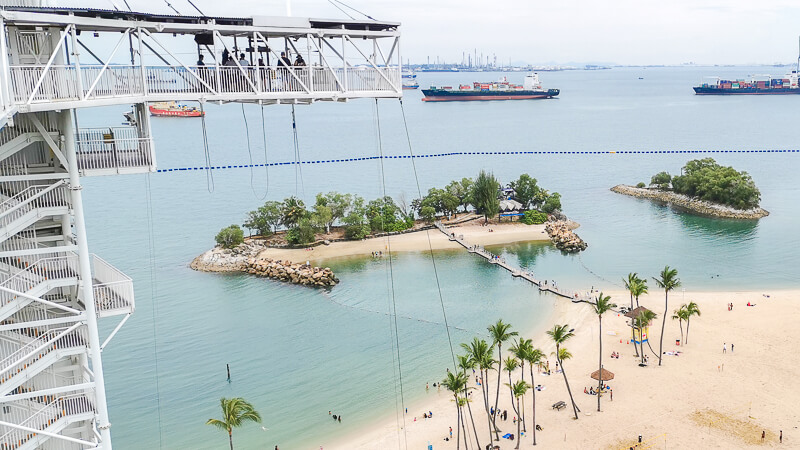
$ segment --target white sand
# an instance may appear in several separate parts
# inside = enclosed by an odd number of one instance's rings
[[[612,313],[603,319],[603,366],[617,375],[609,384],[614,390],[613,403],[607,395],[603,397],[602,412],[597,412],[597,397],[584,394],[583,388],[597,383],[588,376],[598,368],[598,320],[587,304],[575,305],[561,299],[548,324],[566,323],[576,328],[575,335],[566,345],[574,356],[565,366],[575,399],[582,412],[575,421],[570,407],[557,411],[550,408],[554,402],[569,400],[562,375],[537,376],[536,383],[547,387],[537,394],[537,421],[544,430],[537,433],[538,449],[628,449],[640,433],[647,444],[641,448],[702,448],[733,449],[762,445],[778,447],[777,434],[782,429],[785,448],[800,448],[800,431],[796,429],[800,415],[800,390],[796,389],[800,378],[800,357],[795,350],[797,334],[796,325],[800,319],[800,290],[746,292],[685,292],[685,301],[695,300],[699,305],[703,315],[692,320],[688,345],[676,347],[675,340],[681,338],[678,323],[669,318],[682,301],[683,293],[671,293],[663,350],[682,350],[681,356],[664,356],[662,367],[651,352],[649,367],[641,368],[627,339],[629,331],[624,318]],[[435,450],[456,448],[456,442],[444,442],[449,425],[456,429],[456,410],[450,393],[432,388],[424,404],[410,407],[406,418],[407,428],[404,432],[394,418],[365,428],[345,440],[325,444],[324,449],[386,449],[393,448],[426,449],[429,441]],[[734,431],[726,431],[697,425],[689,416],[706,407],[752,425],[756,431],[746,434],[755,444],[749,444]],[[664,303],[664,293],[653,289],[653,293],[642,298],[640,303],[660,314],[650,330],[651,344],[657,353]],[[474,390],[472,408],[482,447],[488,443],[486,418],[479,390]],[[515,432],[507,387],[501,384],[500,410],[508,409],[508,422],[498,422],[502,434]],[[525,334],[549,355],[554,349],[542,330],[525,330],[535,334]],[[612,292],[613,301],[621,305],[630,304],[627,292]],[[517,442],[501,439],[497,444],[503,449],[513,449]],[[531,398],[528,394],[526,401],[528,428],[531,432]],[[533,448],[530,435],[526,434],[519,448]],[[434,419],[422,419],[422,413],[429,410],[434,412]],[[762,428],[768,434],[764,445],[759,442]],[[621,353],[621,359],[608,358],[613,350]],[[734,302],[734,311],[727,311],[727,302]],[[727,354],[722,353],[723,342],[727,344]],[[553,370],[555,359],[550,356],[550,365]],[[746,307],[748,301],[755,302],[756,306]],[[470,386],[476,386],[472,376]]]

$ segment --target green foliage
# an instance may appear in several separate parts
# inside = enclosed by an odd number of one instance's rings
[[[541,212],[532,210],[528,210],[523,213],[523,217],[521,218],[521,222],[528,225],[541,224],[546,222],[548,217],[546,213]]]
[[[320,208],[325,207],[330,211],[330,216],[325,224],[328,231],[330,231],[330,228],[335,222],[344,218],[352,207],[353,197],[351,194],[343,194],[333,191],[326,194],[318,193],[316,197],[316,202],[314,206],[315,211],[320,211]]]
[[[343,219],[345,226],[345,237],[348,239],[360,240],[365,238],[370,232],[370,228],[363,213],[356,212],[352,212]]]
[[[636,186],[638,188],[645,188],[646,186],[647,185],[643,182],[639,182]]]
[[[376,199],[368,203],[365,209],[366,217],[368,221],[370,229],[374,232],[388,232],[401,231],[410,227],[405,219],[401,217],[400,211],[390,196]]]
[[[241,427],[245,423],[249,421],[257,423],[261,423],[262,419],[260,415],[251,404],[240,397],[235,398],[221,398],[220,403],[222,411],[222,419],[208,419],[206,424],[228,432],[230,444],[230,448],[233,449],[232,429]]]
[[[427,206],[433,208],[439,214],[449,215],[457,212],[458,206],[460,205],[458,197],[457,197],[446,190],[435,188],[430,188],[427,195],[421,200],[421,209]]]
[[[294,245],[302,245],[311,243],[315,241],[315,234],[318,228],[314,223],[311,217],[304,217],[299,221],[295,227],[288,230],[286,234],[286,239],[289,244]]]
[[[669,189],[672,178],[670,174],[664,171],[662,171],[651,177],[650,185],[656,187],[660,189]]]
[[[515,192],[515,199],[521,203],[524,209],[529,208],[532,202],[536,199],[540,189],[537,184],[537,180],[526,174],[521,174],[519,179],[510,183],[511,187]]]
[[[467,212],[467,206],[472,203],[472,192],[474,183],[471,178],[462,178],[462,181],[453,180],[445,189],[446,191],[458,199],[458,205],[463,206],[465,212]]]
[[[420,216],[425,222],[430,223],[434,223],[436,216],[436,212],[434,208],[430,206],[423,206],[420,212]]]
[[[308,214],[303,201],[293,196],[292,196],[284,200],[281,208],[282,216],[282,223],[289,228],[293,228],[303,218]]]
[[[246,220],[243,225],[246,228],[256,231],[258,235],[266,236],[274,232],[281,223],[282,217],[282,203],[275,201],[269,201],[256,210],[249,212]]]
[[[215,239],[218,244],[225,248],[231,248],[243,243],[244,236],[242,230],[239,226],[234,224],[222,229],[216,236]]]
[[[472,198],[477,212],[484,215],[487,222],[489,218],[498,214],[499,208],[498,190],[499,184],[494,175],[481,170],[474,184]]]
[[[755,208],[759,206],[761,196],[760,192],[747,172],[739,172],[731,167],[725,167],[718,164],[711,157],[702,159],[689,161],[684,167],[683,175],[673,177],[672,182],[673,190],[678,193],[708,201],[725,205],[742,210]]]
[[[550,214],[557,210],[561,210],[562,208],[561,201],[561,197],[559,193],[555,192],[548,196],[544,203],[542,207],[542,211],[548,214]]]

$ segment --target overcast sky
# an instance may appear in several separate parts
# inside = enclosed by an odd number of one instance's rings
[[[800,0],[566,0],[551,2],[531,0],[480,1],[460,0],[346,0],[346,4],[377,19],[402,22],[403,59],[419,64],[437,56],[451,62],[461,62],[462,52],[477,49],[479,53],[496,54],[499,62],[510,61],[536,63],[600,62],[624,64],[679,64],[689,62],[701,64],[771,64],[777,62],[797,62],[800,27]],[[283,0],[192,0],[205,14],[247,17],[254,15],[285,15],[287,2]],[[343,19],[348,17],[328,0],[291,0],[292,14],[296,16]],[[187,0],[127,0],[132,9],[149,12],[171,12],[166,2],[185,15],[197,14]],[[71,5],[79,4],[110,8],[112,1],[124,7],[124,0],[66,0]],[[364,17],[340,4],[346,12],[359,19]]]

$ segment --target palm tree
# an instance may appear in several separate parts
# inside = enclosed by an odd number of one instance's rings
[[[484,401],[485,410],[487,415],[487,420],[489,428],[489,433],[490,443],[492,440],[492,419],[489,405],[487,384],[488,376],[488,372],[494,365],[496,361],[492,357],[493,347],[489,346],[485,340],[475,337],[470,344],[461,344],[463,348],[467,351],[472,360],[479,369],[482,378],[481,389]],[[499,433],[496,433],[496,440],[499,440]]]
[[[691,301],[687,306],[686,304],[687,315],[686,319],[687,323],[686,336],[686,340],[685,344],[688,344],[688,339],[690,319],[693,315],[700,316],[701,314],[700,310],[698,306],[695,302]]]
[[[458,368],[463,372],[464,376],[468,378],[467,370],[470,369],[474,370],[476,363],[467,355],[457,355],[458,364]],[[470,404],[468,393],[468,388],[466,383],[463,392],[463,396],[467,399],[467,403],[466,403],[471,423],[478,448],[481,448],[478,435],[475,424]]]
[[[462,417],[462,409],[459,400],[458,394],[466,389],[467,381],[467,375],[463,372],[455,373],[451,372],[447,372],[446,377],[441,384],[444,385],[447,390],[453,393],[457,409],[457,450],[460,448],[461,431]],[[465,442],[465,447],[468,447],[467,443]],[[466,432],[465,434],[465,439],[466,441]]]
[[[500,382],[500,378],[502,366],[502,353],[501,351],[502,343],[519,334],[515,331],[510,331],[511,325],[503,322],[501,318],[494,324],[489,326],[488,330],[493,341],[493,345],[496,345],[498,349],[498,366],[497,370],[498,374],[496,393],[494,408],[495,412],[497,411],[499,396]],[[496,415],[492,415],[492,419],[496,434],[498,431],[496,424]],[[497,438],[499,439],[499,434]]]
[[[627,277],[622,279],[626,290],[630,291],[630,309],[632,310],[634,309],[633,304],[634,295],[633,294],[634,287],[639,279],[637,272],[630,272]]]
[[[643,334],[644,328],[648,326],[658,315],[652,311],[648,310],[645,310],[640,312],[638,316],[634,320],[635,327],[640,330],[640,334],[641,358],[641,363],[644,364],[644,355],[645,357],[643,346]],[[649,336],[648,338],[648,344],[649,342]]]
[[[647,279],[637,279],[632,292],[636,302],[636,306],[639,307],[639,297],[644,294],[648,293]]]
[[[562,325],[554,325],[553,329],[546,332],[549,335],[556,345],[556,350],[555,355],[559,364],[561,365],[562,374],[569,394],[576,420],[578,419],[578,412],[579,410],[575,402],[564,370],[563,359],[569,359],[567,358],[561,358],[562,354],[560,346],[570,338],[574,336],[571,330],[568,329],[568,324]],[[565,355],[571,356],[572,355],[565,351]]]
[[[520,376],[523,382],[525,373],[524,371],[525,357],[526,353],[532,348],[532,340],[528,339],[520,338],[519,341],[510,347],[509,350],[519,361],[522,375]],[[523,409],[522,413],[523,425],[523,431],[527,432],[525,420],[524,401],[523,397]]]
[[[528,345],[525,349],[524,354],[524,359],[529,363],[529,367],[531,379],[531,387],[534,388],[532,392],[533,402],[532,406],[533,418],[532,422],[533,434],[533,445],[536,445],[536,393],[533,366],[541,364],[544,354],[541,350],[532,347],[532,345]]]
[[[506,358],[505,365],[505,369],[508,373],[508,381],[507,386],[509,386],[511,396],[512,406],[514,401],[514,394],[512,389],[512,374],[519,366],[520,361],[513,357],[510,356]],[[497,409],[494,410],[497,412]]]
[[[683,304],[679,309],[675,310],[672,316],[672,320],[679,320],[679,324],[681,332],[681,342],[684,342],[684,335],[682,325],[683,320],[688,320],[688,315],[687,304]]]
[[[593,305],[595,313],[598,315],[599,321],[599,357],[598,390],[597,398],[598,402],[597,411],[600,412],[600,401],[601,395],[599,394],[602,389],[602,340],[602,315],[618,305],[611,302],[611,296],[604,296],[602,292],[600,292],[596,302]]]
[[[677,269],[670,269],[669,266],[665,266],[665,268],[661,271],[660,278],[653,278],[656,282],[657,285],[665,291],[665,308],[664,315],[662,318],[662,326],[659,347],[659,366],[661,366],[663,353],[663,339],[666,317],[668,313],[668,292],[682,285],[680,281],[677,277]]]
[[[261,423],[262,419],[260,415],[249,402],[246,401],[242,398],[239,397],[235,398],[221,398],[220,403],[222,411],[222,420],[216,419],[210,419],[205,423],[227,431],[229,435],[230,449],[233,450],[232,433],[233,428],[241,427],[245,422],[250,421]]]
[[[520,417],[519,413],[520,409],[520,397],[523,396],[529,387],[529,385],[521,380],[513,384],[509,384],[512,396],[512,406],[517,415],[518,419]],[[517,421],[517,437],[518,437],[515,449],[519,449],[520,441],[521,441],[520,434],[520,428],[522,420],[521,419]]]

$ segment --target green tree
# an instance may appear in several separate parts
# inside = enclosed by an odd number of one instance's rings
[[[472,197],[475,208],[478,213],[484,215],[485,219],[485,223],[488,223],[489,217],[494,217],[499,211],[499,207],[498,190],[499,184],[495,177],[490,173],[481,170],[474,184]]]
[[[660,189],[669,189],[672,178],[668,172],[662,171],[651,177],[650,185],[655,186]]]
[[[644,284],[644,288],[646,293],[646,282],[638,277],[638,273],[632,272],[628,274],[627,278],[623,278],[623,282],[625,287],[630,293],[630,306],[631,312],[634,308],[634,294],[637,293],[642,294],[638,292],[641,288],[642,284]],[[635,337],[634,331],[633,320],[631,323],[632,333],[632,337],[636,338]],[[634,343],[635,355],[638,358],[638,348]],[[637,308],[638,306],[638,295],[636,295],[637,301]]]
[[[668,313],[668,293],[681,285],[680,281],[677,277],[678,273],[676,269],[670,269],[669,266],[667,266],[661,271],[659,279],[654,277],[653,278],[658,286],[664,290],[665,294],[665,310],[662,319],[662,326],[659,347],[659,366],[661,365],[663,353],[663,339],[666,317]]]
[[[247,228],[255,231],[262,236],[267,236],[276,231],[281,222],[282,218],[281,203],[276,201],[269,201],[256,210],[249,212],[246,220],[243,225]]]
[[[533,367],[541,365],[542,361],[544,357],[544,353],[539,349],[532,347],[531,340],[527,340],[528,344],[524,348],[523,354],[524,358],[523,360],[528,362],[531,380],[531,385],[534,389],[532,392],[533,401],[532,402],[532,411],[533,445],[536,446],[536,396],[535,381]]]
[[[433,223],[436,219],[436,212],[434,208],[430,206],[423,206],[420,211],[420,218],[424,220],[425,222],[429,223]]]
[[[311,243],[315,241],[315,234],[318,228],[314,223],[311,217],[304,217],[297,223],[295,227],[287,231],[286,239],[289,244],[296,245],[301,245]]]
[[[574,401],[574,400],[566,375],[563,361],[572,357],[572,356],[566,349],[561,347],[567,340],[574,336],[568,325],[564,324],[565,325],[554,325],[553,329],[546,332],[552,339],[556,346],[556,350],[555,355],[557,360],[561,367],[562,373],[573,408],[575,418],[577,421],[579,409]]]
[[[347,216],[345,217],[343,221],[345,225],[345,236],[347,239],[358,240],[364,239],[370,232],[370,227],[363,213],[356,212],[352,212]]]
[[[292,196],[284,200],[281,208],[282,218],[282,223],[288,228],[292,228],[296,226],[302,218],[308,214],[303,201],[294,196]]]
[[[461,345],[466,351],[472,361],[479,370],[482,381],[481,387],[489,431],[489,441],[492,442],[492,418],[490,413],[490,409],[488,397],[488,373],[494,366],[496,362],[492,357],[493,351],[493,347],[489,346],[485,340],[475,337],[470,344],[461,343]],[[498,435],[496,439],[499,440],[499,433],[495,430]]]
[[[520,399],[527,391],[530,386],[524,381],[521,380],[513,384],[509,384],[511,392],[512,398],[512,405],[519,418],[520,414]],[[521,439],[520,430],[521,420],[517,420],[517,440],[516,444],[515,449],[519,449]]]
[[[468,377],[468,370],[474,370],[476,363],[471,359],[469,355],[457,355],[458,369],[461,370],[464,375]],[[467,406],[473,430],[473,434],[476,440],[477,448],[482,448],[480,442],[471,408],[466,386],[465,385],[463,396],[468,400],[466,404]]]
[[[454,399],[457,409],[457,450],[460,448],[461,430],[463,426],[462,409],[458,394],[461,392],[465,391],[467,384],[467,375],[463,372],[454,373],[452,372],[447,372],[446,377],[441,384],[449,391],[453,393]],[[464,437],[465,443],[465,448],[468,448],[466,432]]]
[[[680,308],[675,310],[671,318],[674,320],[678,320],[681,333],[681,342],[684,343],[684,336],[683,331],[682,322],[686,320],[687,316],[686,306],[684,303]]]
[[[639,313],[634,320],[634,327],[640,331],[640,335],[641,359],[641,364],[644,364],[644,359],[645,355],[643,346],[644,344],[644,330],[656,317],[657,319],[657,314],[652,311],[648,310],[644,310]],[[649,341],[649,335],[648,337],[648,343]]]
[[[342,194],[338,192],[332,191],[326,194],[320,193],[317,194],[314,209],[318,212],[320,207],[324,207],[328,208],[330,212],[330,216],[325,226],[328,233],[335,222],[344,218],[352,206],[353,196],[350,194]]]
[[[435,188],[430,188],[427,195],[422,199],[421,206],[423,208],[427,206],[432,207],[437,211],[435,212],[445,215],[456,214],[459,204],[458,198],[446,190]]]
[[[242,398],[239,397],[235,398],[220,398],[220,404],[222,411],[222,419],[209,419],[205,424],[211,425],[228,432],[229,436],[230,450],[234,449],[232,438],[232,432],[233,428],[239,428],[246,422],[250,421],[258,423],[262,422],[260,414],[255,410],[253,406]]]
[[[510,186],[515,192],[514,198],[521,203],[524,209],[528,209],[539,191],[536,179],[527,174],[521,174],[519,179],[511,182]]]
[[[643,182],[638,182],[640,183],[637,183],[636,187],[639,188],[645,188],[646,186],[647,185]]]
[[[546,213],[541,212],[533,210],[528,210],[523,213],[523,216],[520,221],[525,224],[529,225],[542,224],[546,222],[548,217]]]
[[[648,293],[648,289],[647,280],[643,279],[638,279],[636,283],[633,288],[633,295],[636,302],[636,306],[639,307],[639,297],[644,294]]]
[[[399,209],[390,196],[385,196],[369,202],[366,207],[366,216],[369,223],[370,227],[373,232],[383,232],[400,231],[406,228],[406,223],[399,216]]]
[[[244,237],[243,232],[239,226],[234,224],[222,229],[215,237],[216,243],[224,248],[231,248],[243,243]]]
[[[675,192],[711,202],[727,205],[737,209],[750,209],[758,207],[761,197],[760,192],[747,172],[738,172],[733,168],[719,165],[712,157],[687,162],[683,169],[683,175],[673,177],[672,185]]]
[[[595,303],[593,304],[594,312],[598,315],[599,323],[599,363],[598,390],[597,401],[598,399],[597,411],[600,412],[600,401],[601,397],[600,393],[602,390],[602,356],[603,352],[602,347],[602,340],[603,336],[602,331],[602,315],[618,306],[611,301],[611,296],[604,296],[602,292],[600,292]]]
[[[330,233],[330,227],[333,221],[332,218],[332,211],[329,207],[325,206],[319,206],[315,205],[314,212],[310,214],[310,219],[314,226],[319,229],[325,229],[327,233]]]
[[[494,410],[497,411],[500,387],[500,377],[502,366],[502,344],[518,334],[516,331],[511,331],[511,325],[503,322],[500,318],[495,324],[491,325],[487,328],[492,339],[494,346],[497,346],[498,352],[498,365],[497,372],[498,376],[497,383],[496,396],[494,406]],[[492,419],[495,426],[495,430],[497,430],[496,421],[496,415],[492,415]]]
[[[464,178],[460,181],[455,180],[446,186],[445,190],[456,198],[458,199],[458,204],[464,208],[463,212],[467,212],[467,208],[471,201],[472,188],[474,183],[471,178]]]
[[[557,210],[561,210],[562,208],[561,201],[561,197],[559,193],[555,192],[548,196],[544,203],[542,207],[542,211],[548,214],[550,214]]]
[[[688,344],[688,339],[690,320],[692,316],[700,316],[701,312],[698,306],[695,302],[691,301],[686,306],[687,315],[686,320],[687,324],[686,333],[686,340],[685,344]]]

